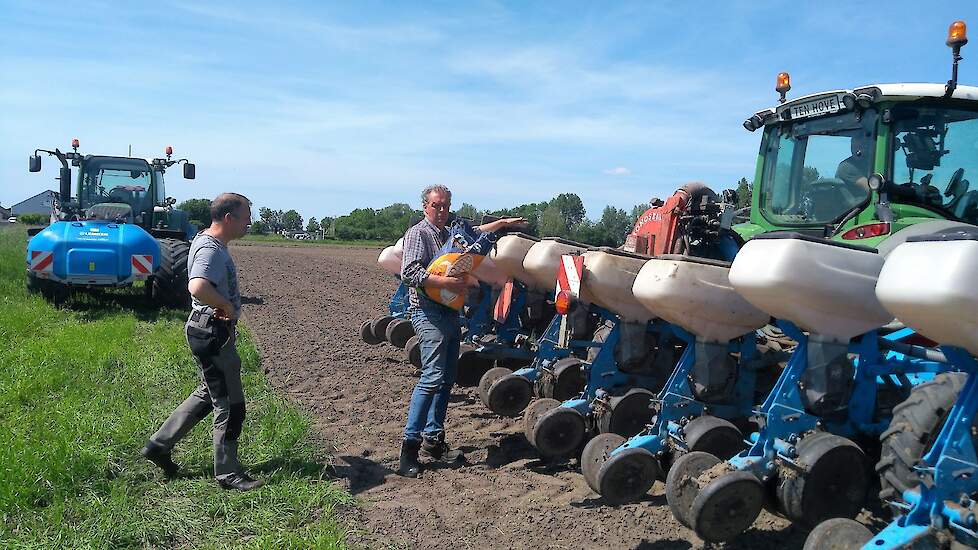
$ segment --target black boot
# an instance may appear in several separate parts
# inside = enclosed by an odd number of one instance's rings
[[[448,462],[464,461],[465,457],[461,451],[451,449],[445,441],[445,434],[442,432],[432,436],[423,436],[422,451],[427,455],[433,459]]]
[[[179,467],[172,460],[170,451],[152,443],[147,443],[140,452],[145,458],[162,470],[167,478],[175,478],[179,472]]]
[[[421,442],[413,440],[403,440],[401,448],[399,462],[398,474],[404,477],[413,478],[418,477],[421,467],[417,457],[421,446]]]
[[[246,473],[242,472],[238,472],[230,475],[230,476],[218,480],[219,485],[224,489],[235,490],[243,492],[259,488],[265,483],[260,480],[256,480],[252,478]]]

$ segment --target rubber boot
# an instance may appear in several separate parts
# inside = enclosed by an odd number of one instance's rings
[[[445,441],[445,436],[443,432],[432,436],[423,436],[422,451],[428,456],[437,461],[452,462],[463,461],[465,457],[461,451],[457,450],[452,450]]]
[[[418,477],[421,466],[418,460],[418,456],[421,445],[421,441],[403,440],[401,448],[399,462],[398,474],[404,477],[413,478]]]

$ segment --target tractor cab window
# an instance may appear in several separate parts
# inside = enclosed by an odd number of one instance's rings
[[[154,199],[154,205],[160,205],[164,204],[165,198],[164,172],[160,170],[156,170],[154,173],[156,180],[155,191],[153,199]]]
[[[854,208],[867,203],[870,193],[867,182],[873,166],[876,111],[868,110],[860,116],[851,112],[828,117],[786,123],[770,129],[763,153],[765,157],[760,194],[760,208],[766,218],[780,226],[819,226],[836,222]]]
[[[972,188],[969,179],[975,177],[978,184],[978,112],[934,107],[918,107],[907,106],[892,109],[894,123],[892,181],[890,201],[921,206],[938,212],[944,216],[978,225],[978,186]]]
[[[134,216],[152,207],[152,198],[149,193],[151,180],[150,167],[145,161],[138,159],[103,157],[94,157],[85,161],[82,168],[80,194],[82,207],[88,209],[96,205],[108,203],[129,206]]]

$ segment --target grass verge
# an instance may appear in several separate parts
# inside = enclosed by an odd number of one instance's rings
[[[139,291],[104,293],[71,301],[67,309],[57,309],[24,290],[24,230],[0,229],[0,413],[0,521],[0,548],[202,547],[207,548],[338,548],[344,545],[345,531],[335,518],[339,507],[353,504],[352,496],[328,479],[326,466],[318,461],[307,439],[310,421],[272,391],[260,368],[259,359],[247,329],[238,342],[248,411],[241,441],[241,459],[253,474],[267,481],[264,488],[244,494],[222,491],[213,480],[210,419],[203,420],[177,448],[173,458],[182,465],[183,477],[169,482],[137,453],[147,438],[197,384],[196,369],[182,334],[184,312],[147,308]]]

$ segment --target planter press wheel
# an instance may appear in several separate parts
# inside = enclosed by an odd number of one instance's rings
[[[383,341],[376,338],[371,328],[372,322],[368,320],[362,323],[360,329],[360,334],[361,340],[367,344],[371,345],[375,345],[379,344]]]
[[[706,415],[693,419],[683,429],[686,445],[690,451],[699,451],[709,453],[723,460],[727,460],[741,451],[745,446],[743,434],[737,427],[727,420],[718,417]]]
[[[491,357],[472,348],[467,347],[463,347],[458,359],[456,384],[462,387],[470,387],[477,386],[482,378],[494,365],[494,361]]]
[[[621,504],[638,501],[647,494],[657,480],[662,477],[662,469],[656,457],[649,451],[643,448],[635,447],[618,452],[603,464],[598,472],[597,483],[603,498],[610,504]]]
[[[375,319],[371,323],[371,330],[375,338],[381,341],[387,340],[386,333],[387,328],[395,318],[389,315],[388,315]]]
[[[560,402],[551,398],[543,398],[532,402],[524,411],[523,422],[524,434],[528,442],[535,447],[535,444],[532,438],[533,434],[533,429],[537,421],[541,415],[550,410],[559,406]]]
[[[861,523],[849,518],[834,518],[822,522],[812,530],[806,539],[803,550],[846,550],[862,547],[873,538],[873,533]]]
[[[533,385],[526,377],[509,373],[493,381],[487,392],[487,404],[492,411],[503,416],[515,416],[522,412],[532,400],[533,394]]]
[[[585,373],[582,360],[572,357],[563,359],[557,362],[554,367],[554,380],[552,388],[552,397],[561,401],[574,398],[578,396],[584,391],[586,383]]]
[[[495,381],[511,373],[510,369],[503,367],[494,367],[486,372],[480,379],[478,386],[478,394],[482,402],[488,407],[490,406],[488,393],[489,389]]]
[[[595,492],[600,494],[599,486],[597,481],[598,473],[602,465],[608,460],[608,453],[622,445],[627,440],[618,434],[608,433],[603,433],[597,435],[589,441],[582,452],[581,461],[581,467],[582,473],[590,488]]]
[[[651,422],[656,413],[650,407],[654,394],[650,391],[643,389],[633,388],[624,395],[611,400],[611,410],[600,416],[598,420],[598,432],[603,433],[615,433],[624,437],[630,437],[639,433]]]
[[[776,496],[781,509],[788,519],[811,528],[826,520],[834,518],[854,518],[863,507],[870,484],[865,454],[856,444],[845,438],[822,431],[805,437],[797,445],[798,462],[807,467],[796,475],[782,477],[776,488]]]
[[[675,518],[683,525],[691,528],[689,513],[695,498],[699,492],[699,486],[697,482],[699,475],[721,462],[717,457],[705,452],[694,451],[685,454],[674,460],[672,465],[666,477],[666,499]]]
[[[420,341],[417,335],[409,337],[404,349],[410,364],[419,369],[422,369],[421,350]]]
[[[550,458],[566,457],[572,455],[583,443],[587,432],[585,418],[578,410],[567,407],[557,407],[546,412],[540,416],[531,430],[532,437],[531,441],[542,456]]]
[[[751,472],[736,470],[721,474],[701,488],[693,500],[688,516],[692,528],[704,541],[716,543],[729,540],[746,531],[754,522],[764,506],[765,498],[764,488],[760,480]]]
[[[415,335],[413,326],[411,322],[405,319],[393,319],[387,326],[385,332],[386,338],[389,343],[395,347],[403,349],[406,345],[408,340]]]

